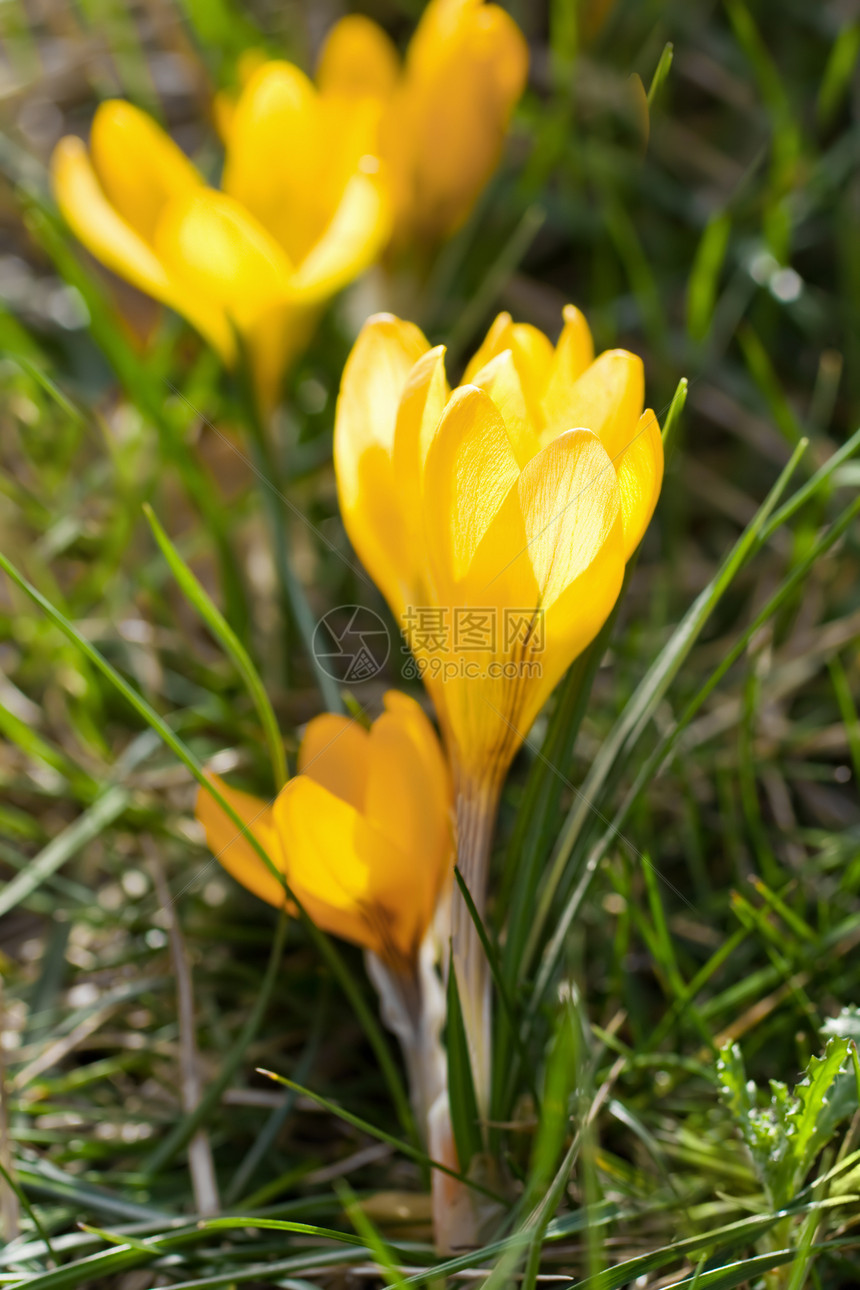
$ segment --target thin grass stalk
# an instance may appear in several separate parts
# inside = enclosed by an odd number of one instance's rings
[[[271,534],[274,563],[282,598],[285,619],[295,625],[326,707],[330,712],[343,713],[344,706],[336,681],[322,667],[313,649],[313,639],[316,621],[302,585],[290,564],[290,543],[283,508],[286,504],[283,477],[250,389],[245,391],[243,406],[252,441],[255,469]]]

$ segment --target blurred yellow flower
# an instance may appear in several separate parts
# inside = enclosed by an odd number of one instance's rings
[[[214,775],[213,781],[276,866],[310,917],[323,929],[372,951],[397,972],[413,968],[420,943],[432,919],[439,896],[452,871],[451,789],[448,768],[433,728],[418,704],[405,694],[391,691],[385,695],[385,710],[369,730],[345,717],[327,713],[309,722],[299,753],[297,776],[288,782],[271,804],[228,787]],[[201,788],[195,808],[213,854],[234,877],[256,895],[275,906],[285,905],[285,890],[213,797]]]
[[[321,94],[356,103],[379,104],[379,155],[383,158],[393,197],[395,237],[397,244],[434,243],[452,234],[465,220],[497,165],[513,110],[525,87],[529,61],[527,41],[513,19],[501,7],[478,0],[429,0],[411,41],[401,70],[397,53],[386,34],[369,19],[354,14],[340,20],[333,28],[322,51],[317,76]]]
[[[381,156],[393,206],[395,244],[433,244],[450,235],[464,222],[498,163],[513,108],[523,92],[528,70],[528,46],[516,23],[501,7],[478,0],[430,0],[408,47],[404,64],[388,35],[370,18],[353,14],[340,19],[331,30],[320,53],[316,76],[319,101],[346,141],[359,140],[359,150]],[[224,138],[232,139],[237,114],[229,95],[217,95],[214,114]],[[239,83],[245,83],[259,67],[259,51],[247,51],[239,65]],[[273,160],[285,174],[284,182],[295,182],[291,152]]]
[[[306,343],[321,305],[374,261],[390,235],[390,206],[376,160],[364,147],[368,132],[345,133],[309,80],[292,64],[273,62],[257,67],[247,81],[232,116],[221,192],[209,187],[177,146],[148,115],[123,100],[100,104],[93,121],[89,151],[78,137],[62,138],[52,158],[52,180],[59,207],[77,238],[107,267],[187,318],[231,366],[236,362],[240,344],[247,352],[260,405],[266,411],[274,404],[285,366]]]
[[[543,703],[569,665],[592,641],[613,609],[628,561],[651,519],[663,477],[661,432],[653,411],[643,411],[644,382],[641,359],[621,349],[594,356],[591,336],[582,313],[568,305],[561,336],[555,348],[541,331],[500,314],[453,394],[445,381],[443,347],[431,349],[417,327],[384,314],[367,321],[346,364],[336,413],[335,458],[342,515],[353,546],[399,618],[435,703],[458,781],[497,786]]]

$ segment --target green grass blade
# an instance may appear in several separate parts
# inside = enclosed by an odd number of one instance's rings
[[[468,1043],[454,967],[450,962],[448,971],[446,1032],[445,1037],[447,1056],[448,1090],[452,1129],[456,1146],[458,1161],[463,1172],[468,1172],[472,1158],[482,1152],[484,1146]]]
[[[601,839],[591,850],[574,891],[567,903],[550,942],[545,951],[534,990],[531,1015],[547,987],[560,957],[565,937],[579,909],[598,866],[611,842],[617,837],[633,804],[670,753],[693,716],[762,626],[792,595],[816,561],[849,528],[860,513],[860,498],[849,506],[757,616],[688,705],[682,717],[672,731],[661,738],[656,747],[644,762],[624,802]]]
[[[389,1048],[375,1019],[370,1012],[352,975],[330,939],[305,915],[299,898],[290,890],[284,878],[256,837],[206,775],[204,769],[184,743],[152,707],[40,592],[0,552],[0,567],[26,593],[112,684],[182,762],[201,786],[210,794],[237,829],[237,835],[244,837],[269,870],[285,888],[285,892],[298,906],[310,934],[342,986],[367,1034],[385,1077],[401,1122],[408,1133],[417,1140],[417,1133],[406,1093]]]
[[[805,440],[797,448],[763,503],[713,578],[696,599],[636,690],[600,750],[570,812],[556,846],[524,957],[527,964],[535,953],[559,885],[576,842],[610,774],[618,775],[658,705],[723,595],[754,550],[766,522],[776,506],[806,446]]]
[[[231,659],[244,682],[259,716],[269,751],[276,792],[282,787],[288,777],[284,747],[275,715],[262,682],[246,649],[178,552],[156,517],[148,502],[143,509],[158,544],[179,586]]]
[[[265,1068],[258,1068],[259,1073],[288,1088],[314,1101],[332,1115],[342,1120],[370,1136],[390,1145],[395,1149],[429,1168],[443,1172],[472,1188],[496,1200],[500,1199],[496,1194],[440,1162],[434,1160],[421,1150],[405,1140],[399,1139],[310,1089],[296,1083],[288,1078]]]
[[[673,62],[674,48],[672,42],[667,42],[662,51],[649,88],[647,94],[648,108],[652,108],[670,71]]]

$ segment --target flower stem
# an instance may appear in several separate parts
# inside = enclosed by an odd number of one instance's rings
[[[452,956],[471,1061],[478,1109],[483,1120],[488,1119],[491,1087],[491,978],[489,966],[473,916],[459,888],[456,884],[452,891],[451,926]],[[458,772],[456,779],[456,829],[458,866],[478,916],[483,920],[486,909],[490,853],[501,786],[501,779],[480,780]]]

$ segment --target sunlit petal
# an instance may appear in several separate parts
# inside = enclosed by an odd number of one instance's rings
[[[569,388],[567,398],[559,397],[555,404],[556,423],[546,425],[543,437],[544,444],[567,429],[586,428],[597,434],[612,459],[624,450],[632,438],[643,407],[644,395],[644,372],[640,357],[623,350],[613,350],[602,353]]]
[[[453,393],[440,422],[426,461],[423,504],[425,532],[431,564],[439,586],[451,590],[464,578],[481,541],[519,475],[519,469],[503,419],[489,396],[475,386],[464,386]]]
[[[664,462],[662,438],[656,414],[648,408],[639,420],[631,442],[614,461],[620,489],[624,538],[625,560],[629,559],[641,541],[653,515],[662,485]]]

